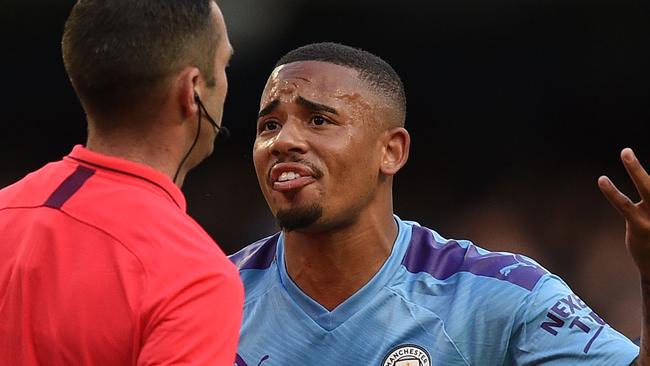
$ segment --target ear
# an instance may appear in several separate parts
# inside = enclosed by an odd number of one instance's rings
[[[194,117],[198,111],[198,105],[195,100],[195,94],[200,88],[200,71],[195,67],[185,67],[178,75],[175,85],[175,95],[180,107],[180,111],[182,119],[183,120]]]
[[[383,174],[391,176],[395,174],[406,164],[409,155],[410,141],[410,136],[407,130],[401,126],[396,128],[393,128],[385,132],[383,142],[383,152],[380,170]]]

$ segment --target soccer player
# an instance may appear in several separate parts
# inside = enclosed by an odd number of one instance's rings
[[[88,118],[88,138],[85,146],[75,146],[63,160],[51,163],[0,191],[0,365],[233,365],[240,326],[244,290],[236,268],[203,229],[187,215],[185,199],[180,189],[187,172],[211,153],[220,125],[227,84],[225,69],[232,53],[222,13],[213,0],[78,0],[66,22],[62,44],[65,67]]]
[[[408,160],[410,138],[404,127],[406,108],[404,88],[397,74],[386,62],[367,52],[330,42],[299,47],[282,57],[269,78],[261,98],[253,156],[260,187],[282,231],[248,246],[231,257],[238,267],[246,290],[243,325],[236,365],[241,366],[326,365],[428,366],[433,365],[629,365],[639,354],[639,348],[600,318],[558,277],[549,273],[533,260],[518,254],[489,252],[466,240],[451,240],[415,222],[402,220],[392,213],[392,178]],[[631,251],[646,278],[650,278],[650,230],[648,206],[633,204],[603,178],[600,184],[609,197],[629,219],[628,238]],[[623,156],[646,202],[650,197],[650,180],[627,149]]]

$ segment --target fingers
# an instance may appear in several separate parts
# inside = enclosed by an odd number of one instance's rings
[[[650,177],[637,158],[631,148],[624,148],[621,153],[621,159],[639,194],[642,200],[646,201],[650,200]]]
[[[600,189],[606,198],[615,209],[626,219],[630,219],[636,208],[635,204],[625,195],[618,190],[608,177],[604,176],[600,176],[598,180],[598,185]]]

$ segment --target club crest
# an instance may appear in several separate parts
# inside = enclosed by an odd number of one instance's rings
[[[400,345],[391,350],[386,356],[382,362],[381,366],[430,366],[431,364],[429,353],[422,347],[412,344],[403,344],[405,345]]]

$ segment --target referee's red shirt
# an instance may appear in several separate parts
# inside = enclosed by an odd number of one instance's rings
[[[77,145],[62,161],[51,163],[0,191],[0,365],[233,365],[241,319],[243,289],[236,269],[205,231],[185,213],[186,203],[182,193],[167,176],[147,166],[99,154]]]

